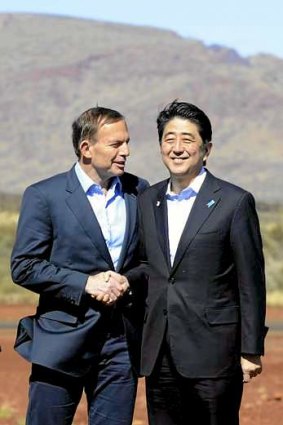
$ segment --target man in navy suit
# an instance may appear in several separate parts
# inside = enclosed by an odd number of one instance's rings
[[[249,192],[213,176],[204,166],[212,148],[211,140],[212,134],[210,121],[204,112],[192,104],[175,101],[159,113],[157,122],[162,159],[170,174],[170,178],[154,185],[143,192],[139,200],[141,215],[140,226],[143,268],[148,275],[148,291],[142,343],[141,373],[146,376],[146,386],[150,425],[238,425],[243,384],[261,372],[261,356],[264,350],[265,322],[265,289],[264,262],[259,224],[253,196]]]
[[[27,420],[27,425],[64,425],[71,424],[83,391],[87,396],[89,423],[93,425],[101,424],[130,425],[132,421],[137,381],[136,343],[139,338],[137,326],[139,321],[138,308],[134,307],[135,291],[128,286],[127,273],[136,265],[137,231],[137,209],[136,200],[138,193],[148,186],[147,182],[133,175],[124,172],[129,150],[129,135],[125,119],[119,112],[104,107],[95,107],[83,112],[73,124],[73,145],[78,161],[71,170],[32,185],[24,192],[15,245],[12,254],[11,264],[12,276],[15,283],[38,294],[39,302],[35,316],[24,317],[19,324],[15,347],[20,354],[32,363]]]

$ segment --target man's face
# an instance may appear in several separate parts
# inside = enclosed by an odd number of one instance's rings
[[[127,126],[124,120],[122,120],[115,122],[102,124],[97,131],[94,142],[87,141],[83,141],[81,145],[82,161],[86,160],[92,166],[88,168],[88,174],[97,181],[106,181],[110,178],[116,176],[120,176],[124,173],[126,161],[126,159],[129,155],[129,135]]]
[[[193,178],[198,174],[211,149],[211,143],[207,143],[205,147],[196,124],[188,120],[179,118],[174,118],[167,123],[164,129],[160,148],[163,161],[165,165],[168,169],[172,177],[181,178]]]

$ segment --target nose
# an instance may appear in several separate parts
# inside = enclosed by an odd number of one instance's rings
[[[174,143],[173,148],[174,153],[182,153],[184,151],[184,147],[182,142],[181,139],[177,138]]]
[[[120,155],[125,157],[129,156],[130,153],[129,146],[128,142],[124,142],[120,147],[119,153]]]

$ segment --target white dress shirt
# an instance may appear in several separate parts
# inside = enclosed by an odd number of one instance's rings
[[[168,186],[166,193],[168,216],[169,247],[170,249],[170,259],[171,265],[173,265],[177,249],[181,236],[190,213],[194,203],[197,195],[205,179],[206,175],[206,171],[203,166],[198,176],[195,177],[188,187],[184,189],[177,195],[170,190],[171,184],[170,180]]]

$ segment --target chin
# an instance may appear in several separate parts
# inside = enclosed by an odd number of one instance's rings
[[[185,169],[180,168],[182,167],[178,167],[174,166],[176,167],[170,167],[169,169],[172,174],[181,175],[183,175],[187,173],[187,170]]]
[[[119,176],[124,174],[125,170],[124,168],[115,168],[115,170],[113,170],[113,175],[115,176]]]

